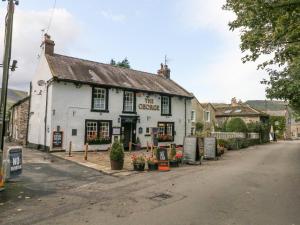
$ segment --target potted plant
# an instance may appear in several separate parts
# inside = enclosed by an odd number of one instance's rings
[[[145,167],[145,157],[142,155],[137,155],[133,154],[132,157],[132,163],[135,171],[144,171]]]
[[[158,160],[154,157],[149,157],[148,159],[147,157],[148,170],[150,171],[154,171],[158,170]]]
[[[179,167],[179,163],[177,159],[176,158],[176,147],[174,146],[172,146],[171,149],[169,156],[169,161],[170,167]]]
[[[175,157],[179,164],[183,162],[182,161],[183,156],[182,152],[177,152]]]
[[[112,146],[110,153],[110,157],[111,167],[112,170],[121,170],[123,169],[124,161],[124,150],[123,146],[119,141],[115,141]]]
[[[139,137],[137,137],[135,146],[135,150],[141,150],[141,143]]]

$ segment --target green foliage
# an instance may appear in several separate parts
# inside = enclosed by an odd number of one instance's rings
[[[226,132],[242,132],[246,133],[247,131],[247,126],[244,121],[240,118],[234,118],[230,120],[228,120],[230,121],[226,123]]]
[[[124,150],[123,146],[119,141],[115,141],[112,146],[112,148],[110,152],[110,159],[115,161],[119,161],[120,162],[124,160]]]
[[[271,116],[270,118],[270,122],[273,127],[275,133],[276,130],[277,132],[276,131],[277,138],[281,139],[283,138],[286,127],[286,121],[285,117],[281,116]]]
[[[300,97],[299,93],[300,87],[300,31],[299,27],[300,21],[300,0],[276,0],[272,1],[250,0],[227,0],[223,8],[231,11],[236,14],[236,19],[228,24],[231,30],[238,29],[241,33],[241,49],[246,55],[242,58],[243,62],[251,61],[255,61],[261,56],[266,55],[270,55],[270,60],[266,61],[259,65],[259,68],[264,69],[269,73],[269,79],[262,82],[267,85],[267,96],[270,98],[288,100],[290,105],[296,112],[300,113]]]
[[[197,122],[196,125],[196,132],[202,132],[204,127],[203,123],[199,122]]]
[[[227,149],[230,150],[236,150],[246,148],[251,146],[260,144],[260,140],[259,139],[235,138],[234,139],[230,139],[226,140],[220,139],[218,140],[218,144],[219,146],[223,146]]]
[[[110,64],[111,65],[120,67],[125,68],[131,68],[129,60],[128,61],[127,56],[124,60],[117,62],[113,59],[111,59]]]
[[[257,122],[252,122],[247,124],[249,134],[250,133],[260,133],[261,131],[261,123]]]

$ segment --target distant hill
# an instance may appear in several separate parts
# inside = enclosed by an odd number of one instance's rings
[[[278,111],[285,110],[288,103],[283,101],[279,101],[261,100],[249,100],[245,102],[245,103],[256,109],[260,110],[261,111]]]
[[[7,110],[9,110],[11,106],[20,100],[28,96],[28,93],[23,91],[11,89],[8,89],[7,94]],[[1,87],[0,89],[0,94],[1,92]],[[1,94],[0,96],[0,101],[1,99]]]

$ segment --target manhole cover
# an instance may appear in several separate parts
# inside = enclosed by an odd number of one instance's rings
[[[161,193],[157,194],[153,195],[155,196],[150,197],[151,200],[161,201],[166,200],[172,197],[172,195],[164,193]]]

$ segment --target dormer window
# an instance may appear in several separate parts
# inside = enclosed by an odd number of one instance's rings
[[[108,112],[108,93],[109,93],[108,89],[104,88],[93,87],[92,92],[92,111],[101,112]]]
[[[161,96],[161,115],[167,116],[171,116],[171,97],[169,96]]]

